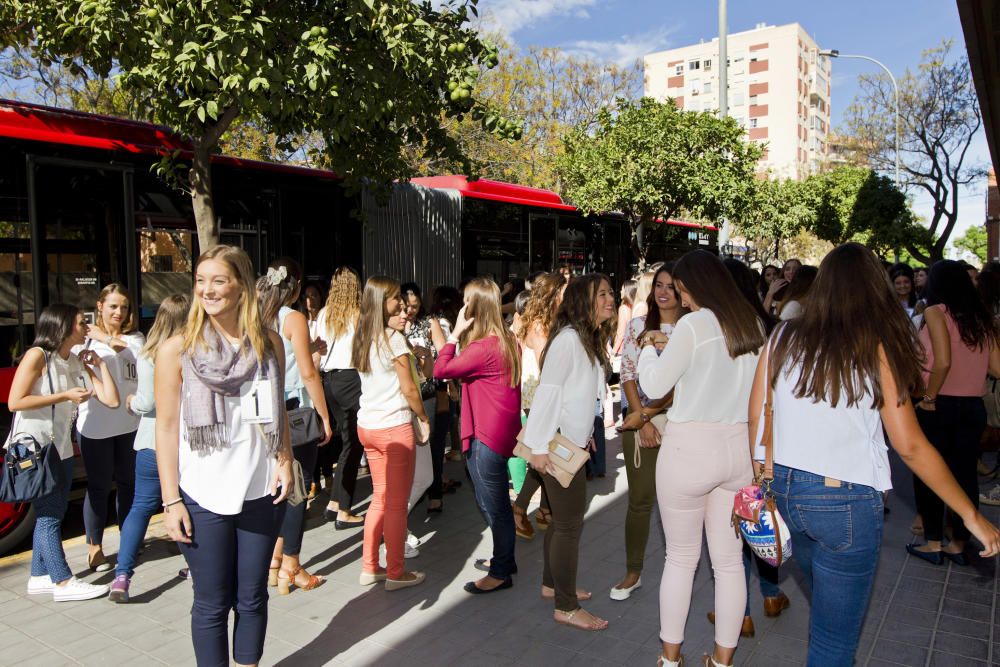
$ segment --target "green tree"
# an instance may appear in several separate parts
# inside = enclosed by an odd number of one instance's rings
[[[723,218],[740,219],[753,199],[755,167],[763,149],[745,139],[743,128],[732,118],[721,119],[709,112],[680,111],[671,100],[661,103],[647,97],[636,102],[617,100],[617,114],[608,109],[601,109],[594,125],[577,126],[564,140],[565,153],[558,162],[566,197],[586,213],[620,211],[631,221],[633,247],[642,264],[645,256],[640,237],[642,226],[658,218],[668,219],[682,212],[694,217],[712,220]]]
[[[641,89],[641,73],[638,66],[626,67],[572,56],[557,48],[531,47],[501,60],[497,68],[483,72],[477,91],[478,98],[496,108],[507,109],[521,121],[519,141],[510,141],[491,133],[473,116],[451,117],[444,120],[444,128],[459,142],[474,165],[478,176],[516,182],[525,185],[558,191],[560,187],[556,166],[563,149],[562,139],[575,127],[592,128],[601,109],[613,104],[617,98],[636,98]],[[421,173],[433,174],[454,173],[463,166],[444,160],[421,160],[415,168]],[[508,49],[501,36],[490,35],[489,39],[506,53]]]
[[[472,95],[482,65],[496,65],[498,52],[467,25],[478,0],[449,0],[443,4],[405,0],[230,0],[223,2],[188,0],[8,0],[0,5],[0,40],[26,48],[39,63],[60,62],[69,69],[90,69],[102,79],[114,74],[117,88],[144,103],[153,119],[190,138],[194,151],[189,170],[177,170],[176,155],[163,158],[164,173],[182,176],[190,190],[202,249],[217,244],[218,230],[213,204],[210,156],[238,118],[257,123],[276,138],[280,149],[291,152],[294,140],[304,134],[321,136],[323,162],[354,184],[368,178],[380,184],[411,175],[402,151],[405,145],[422,145],[429,154],[463,160],[459,143],[440,127],[442,112],[476,112],[491,131],[510,135],[513,131]]]
[[[955,248],[969,253],[975,256],[978,260],[980,264],[985,264],[987,260],[987,233],[984,226],[975,225],[968,228],[963,235],[955,240],[953,244]]]
[[[967,164],[967,152],[982,123],[978,102],[967,58],[951,58],[952,41],[945,41],[940,46],[926,51],[916,72],[907,71],[899,80],[901,127],[900,152],[901,177],[905,189],[916,188],[925,192],[932,199],[932,213],[927,222],[928,234],[913,235],[907,247],[924,264],[941,259],[959,215],[959,188],[981,178],[984,173],[980,166]],[[868,164],[882,173],[892,173],[894,166],[895,106],[892,86],[888,78],[881,75],[864,75],[859,77],[860,93],[845,113],[846,131],[842,132],[853,152],[865,158]]]
[[[735,229],[746,238],[748,243],[754,250],[754,259],[763,264],[780,259],[782,244],[787,240],[797,237],[801,232],[814,227],[815,213],[814,189],[805,182],[788,179],[784,180],[754,179],[751,204],[745,207],[740,218],[734,221]]]
[[[915,224],[904,194],[898,190],[890,179],[864,167],[840,166],[830,171],[810,177],[803,186],[810,192],[809,198],[814,209],[813,232],[817,237],[837,245],[850,241],[862,243],[883,254],[898,246],[926,243],[927,230]]]

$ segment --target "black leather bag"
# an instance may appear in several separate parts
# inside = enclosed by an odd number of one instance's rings
[[[50,495],[58,490],[64,483],[64,476],[61,458],[54,442],[40,444],[33,435],[15,432],[17,418],[15,414],[15,423],[7,443],[3,459],[3,473],[0,479],[0,502],[11,503],[28,503]],[[45,357],[50,394],[54,394],[53,385],[48,355],[46,352]],[[55,419],[55,408],[54,403],[51,407],[53,426]]]
[[[323,431],[321,421],[315,409],[311,407],[300,407],[287,411],[291,443],[292,447],[301,446],[320,442],[323,438]]]

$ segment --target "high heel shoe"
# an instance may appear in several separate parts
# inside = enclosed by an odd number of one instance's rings
[[[279,572],[281,564],[281,559],[271,559],[268,574],[268,587],[276,587],[278,583]]]
[[[99,573],[109,571],[111,568],[111,564],[103,552],[103,550],[99,550],[91,556],[88,556],[88,566],[95,572]]]
[[[551,511],[539,508],[536,513],[535,522],[539,530],[544,531],[548,529],[551,523]]]
[[[533,539],[535,532],[534,528],[528,519],[526,511],[512,502],[512,510],[514,515],[515,531],[516,535],[521,538],[527,540]]]
[[[310,591],[322,585],[325,581],[324,577],[307,573],[300,565],[292,572],[282,569],[278,572],[277,585],[279,595],[288,595],[292,585],[304,591]],[[298,578],[301,573],[308,578],[304,584],[299,582]]]

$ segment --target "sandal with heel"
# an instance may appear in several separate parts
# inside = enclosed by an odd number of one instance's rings
[[[286,595],[290,594],[292,585],[304,591],[310,591],[322,585],[325,581],[324,577],[307,573],[300,565],[292,572],[282,569],[278,572],[277,585],[279,595]],[[309,578],[304,584],[298,582],[299,574],[303,574]]]
[[[527,516],[527,512],[516,504],[512,503],[512,509],[514,517],[515,531],[516,535],[521,538],[527,540],[533,539],[535,532],[534,528]]]
[[[281,562],[281,559],[271,559],[268,571],[268,578],[267,583],[268,587],[276,587],[278,584],[278,579]]]

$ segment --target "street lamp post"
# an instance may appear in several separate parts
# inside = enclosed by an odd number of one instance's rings
[[[889,77],[894,89],[895,123],[895,184],[898,191],[900,188],[900,126],[901,120],[899,98],[899,89],[895,78],[887,66],[881,62],[868,56],[851,54],[842,54],[836,49],[818,51],[818,55],[833,58],[848,58],[865,60],[874,63],[883,69]]]

